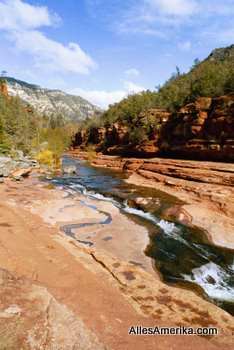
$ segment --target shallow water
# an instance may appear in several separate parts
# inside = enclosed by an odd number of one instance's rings
[[[111,201],[120,211],[139,224],[145,226],[149,232],[149,243],[145,249],[145,254],[153,259],[153,263],[166,283],[171,283],[195,290],[206,298],[222,307],[234,315],[234,250],[215,246],[209,242],[204,232],[200,229],[187,227],[181,224],[166,221],[161,218],[161,214],[165,208],[182,204],[180,200],[159,190],[135,186],[125,182],[127,175],[122,172],[103,168],[96,168],[81,160],[73,159],[67,156],[63,158],[63,165],[77,165],[77,175],[66,175],[53,178],[51,183],[64,189],[72,196],[80,194],[97,201]],[[61,231],[75,238],[72,230],[92,225],[91,223],[79,223],[71,225],[65,225],[61,227]],[[155,204],[142,207],[136,206],[134,200],[139,197],[148,199]],[[99,224],[108,224],[111,220],[111,214],[103,212],[105,220]],[[77,240],[81,243],[92,246],[91,242]],[[95,204],[92,209],[98,210]]]

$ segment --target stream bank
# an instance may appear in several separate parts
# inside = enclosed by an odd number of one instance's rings
[[[176,197],[183,201],[183,205],[178,208],[175,207],[172,212],[165,213],[167,220],[171,215],[179,222],[200,227],[205,231],[209,239],[217,245],[234,249],[233,231],[234,233],[234,190],[233,186],[234,182],[234,164],[230,163],[221,163],[174,159],[155,158],[149,159],[129,158],[125,158],[117,156],[108,156],[98,153],[92,160],[91,164],[96,167],[104,167],[124,172],[127,176],[126,182],[136,185],[157,189]],[[69,153],[75,158],[89,159],[90,153],[75,149]]]
[[[135,241],[126,246],[124,238],[128,232],[139,233],[141,247],[142,243],[143,226],[129,220],[111,201],[97,201],[77,193],[75,198],[69,195],[66,189],[55,188],[37,180],[37,174],[32,174],[27,181],[14,184],[8,181],[1,185],[1,221],[0,230],[1,252],[0,256],[2,297],[0,304],[1,312],[9,317],[0,317],[0,332],[1,346],[16,349],[20,346],[29,347],[34,350],[40,347],[47,350],[70,347],[77,349],[141,349],[150,350],[154,347],[180,349],[185,350],[197,348],[204,350],[225,349],[233,349],[233,319],[228,313],[216,306],[202,299],[191,291],[166,285],[146,269],[128,262],[130,249],[135,246]],[[105,215],[98,213],[89,206],[85,206],[80,201],[90,205],[96,205],[98,210],[109,213],[113,220],[118,219],[117,229],[122,229],[122,239],[118,241],[118,231],[112,233],[111,224],[91,226],[105,237],[114,233],[116,238],[108,241],[99,239],[100,247],[81,244],[71,237],[58,231],[61,226],[80,223],[105,221]],[[148,337],[142,336],[130,337],[127,332],[132,324],[164,327],[182,325],[190,327],[218,327],[218,336],[203,337],[179,335],[175,337],[167,336]],[[104,247],[113,242],[121,243],[120,251],[125,251],[126,256],[122,258],[107,253]],[[90,227],[84,227],[77,234],[84,233]]]
[[[157,189],[129,184],[127,180],[129,174],[102,167],[94,167],[83,161],[67,157],[63,158],[64,168],[76,166],[77,174],[60,176],[53,178],[51,183],[67,191],[70,196],[78,199],[81,194],[88,203],[84,204],[84,200],[79,199],[80,204],[87,206],[100,215],[101,213],[103,218],[94,222],[85,222],[68,225],[62,225],[61,231],[74,238],[80,243],[97,248],[105,249],[107,253],[122,258],[151,272],[153,266],[156,272],[165,282],[179,285],[194,290],[207,299],[233,313],[233,302],[234,298],[232,286],[233,263],[234,255],[233,249],[216,246],[209,241],[206,232],[192,224],[190,216],[185,214],[183,207],[186,203]],[[124,214],[126,220],[130,220],[129,229],[122,229],[118,221],[119,213]],[[114,206],[115,220],[100,208],[105,204]],[[104,237],[102,231],[105,224],[110,233]],[[152,259],[152,264],[145,258],[144,254]],[[132,224],[140,225],[139,229]]]
[[[124,181],[132,185],[138,185],[138,190],[133,194],[125,196],[125,205],[121,208],[126,212],[143,217],[149,221],[145,225],[150,233],[150,242],[145,250],[146,254],[154,259],[153,264],[167,282],[183,284],[190,287],[195,283],[202,287],[211,298],[221,305],[222,295],[225,295],[223,305],[229,312],[233,313],[233,291],[232,287],[233,261],[234,256],[233,251],[233,217],[228,215],[233,210],[231,198],[232,189],[230,185],[232,178],[232,167],[226,164],[220,165],[210,162],[201,165],[206,166],[213,172],[212,184],[202,182],[179,180],[179,184],[175,184],[177,179],[173,178],[174,186],[167,180],[160,183],[144,177],[138,173],[114,172],[120,177],[125,177]],[[93,165],[99,169],[101,174],[108,172],[108,168],[117,169],[126,169],[126,164],[132,168],[135,160],[98,155],[93,161]],[[99,181],[98,186],[93,185],[93,190],[115,199],[116,193],[102,193],[102,187]],[[188,162],[195,173],[199,162],[181,161],[181,165],[188,166]],[[179,161],[166,160],[167,163],[179,164]],[[145,160],[137,160],[137,167],[142,164]],[[219,193],[219,202],[215,202],[216,192]],[[153,164],[163,160],[153,160]],[[150,228],[149,222],[155,221]],[[146,164],[151,163],[147,159]],[[179,201],[175,196],[180,197]],[[165,254],[160,253],[161,249]]]

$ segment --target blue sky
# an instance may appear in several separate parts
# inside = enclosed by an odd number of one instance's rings
[[[104,108],[109,104],[119,100],[130,93],[142,91],[144,89],[153,89],[168,79],[178,66],[182,72],[186,72],[193,64],[195,58],[204,59],[214,48],[227,46],[234,43],[234,0],[206,0],[202,1],[194,0],[46,0],[0,0],[0,71],[6,70],[10,76],[49,88],[60,89],[70,93],[79,95]]]

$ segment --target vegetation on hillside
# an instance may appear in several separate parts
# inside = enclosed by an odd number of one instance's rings
[[[42,88],[34,84],[30,84],[21,80],[16,79],[8,76],[4,76],[8,86],[14,93],[19,92],[20,96],[22,96],[22,100],[26,103],[28,102],[34,109],[38,114],[43,115],[43,113],[47,115],[59,115],[63,118],[72,120],[78,122],[84,119],[87,115],[91,115],[94,113],[100,113],[100,108],[92,104],[83,98],[79,96],[71,95],[59,90],[47,89]]]
[[[170,112],[174,112],[183,106],[201,97],[217,97],[223,95],[234,93],[234,45],[223,49],[215,49],[208,58],[202,62],[196,59],[189,73],[182,74],[177,66],[176,72],[162,85],[158,87],[154,92],[148,90],[143,92],[128,96],[118,103],[113,104],[109,106],[108,110],[93,119],[87,118],[80,128],[94,129],[101,126],[111,126],[116,120],[122,124],[131,126],[133,133],[139,133],[138,126],[147,129],[146,125],[142,124],[141,113],[146,111],[149,108],[157,108],[164,109]],[[141,136],[135,134],[136,138],[143,140],[147,137],[147,132],[141,132]],[[156,123],[154,124],[155,130],[160,126]]]
[[[161,124],[161,119],[146,113],[149,108],[157,108],[172,112],[177,110],[188,103],[192,102],[201,97],[217,97],[221,95],[234,93],[234,45],[227,48],[214,50],[210,56],[201,63],[196,59],[189,73],[185,74],[181,73],[178,67],[168,81],[154,91],[147,90],[140,93],[128,96],[118,103],[110,105],[107,111],[93,117],[89,117],[80,125],[80,129],[87,129],[86,136],[89,142],[89,137],[99,126],[112,127],[115,122],[130,127],[124,142],[135,144],[150,139],[154,132],[160,130]],[[37,153],[40,161],[57,163],[60,156],[66,149],[69,144],[71,135],[75,133],[77,126],[75,122],[70,122],[61,115],[43,116],[37,115],[30,106],[24,104],[18,96],[14,97],[7,96],[3,93],[5,85],[5,80],[2,76],[0,79],[0,153],[6,153],[16,149],[20,149],[27,153]],[[109,141],[105,140],[102,145],[107,146]]]
[[[24,105],[18,96],[14,97],[8,96],[0,92],[0,153],[7,154],[13,150],[20,149],[26,153],[34,155],[38,157],[41,163],[49,164],[58,164],[60,157],[69,146],[71,138],[71,134],[75,132],[77,128],[76,123],[72,122],[68,122],[61,116],[38,116],[31,107]],[[4,91],[5,85],[5,79],[0,77],[0,91]],[[48,156],[50,153],[50,159]]]
[[[27,152],[30,141],[36,132],[37,128],[36,121],[34,117],[22,104],[19,97],[9,98],[1,93],[0,94],[0,153],[5,153],[12,149],[21,149]],[[5,82],[3,78],[0,78],[0,84],[1,90],[3,90]]]

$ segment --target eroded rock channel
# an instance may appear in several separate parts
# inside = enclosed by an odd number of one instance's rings
[[[60,187],[67,191],[68,195],[76,197],[81,204],[86,205],[99,214],[103,214],[103,220],[93,223],[89,222],[63,225],[59,229],[64,233],[74,238],[80,243],[90,246],[94,245],[91,235],[85,240],[79,238],[79,233],[84,227],[97,225],[108,225],[112,220],[111,213],[103,212],[98,209],[98,201],[110,201],[123,213],[130,219],[147,228],[149,235],[148,245],[142,248],[147,256],[151,258],[155,268],[160,274],[165,282],[174,284],[194,290],[205,298],[213,302],[234,315],[233,269],[234,253],[232,249],[215,246],[208,239],[206,234],[201,229],[187,225],[174,219],[174,216],[168,217],[168,212],[175,207],[177,212],[182,202],[177,198],[155,189],[136,186],[129,184],[124,181],[127,175],[121,172],[103,168],[96,168],[83,161],[64,156],[63,163],[64,167],[71,166],[76,166],[76,174],[67,174],[63,176],[55,177],[51,180],[52,184]],[[79,195],[93,201],[93,205],[79,199]],[[112,239],[111,235],[102,239],[107,242]],[[134,261],[131,263],[141,265]],[[167,212],[167,220],[164,219]]]

